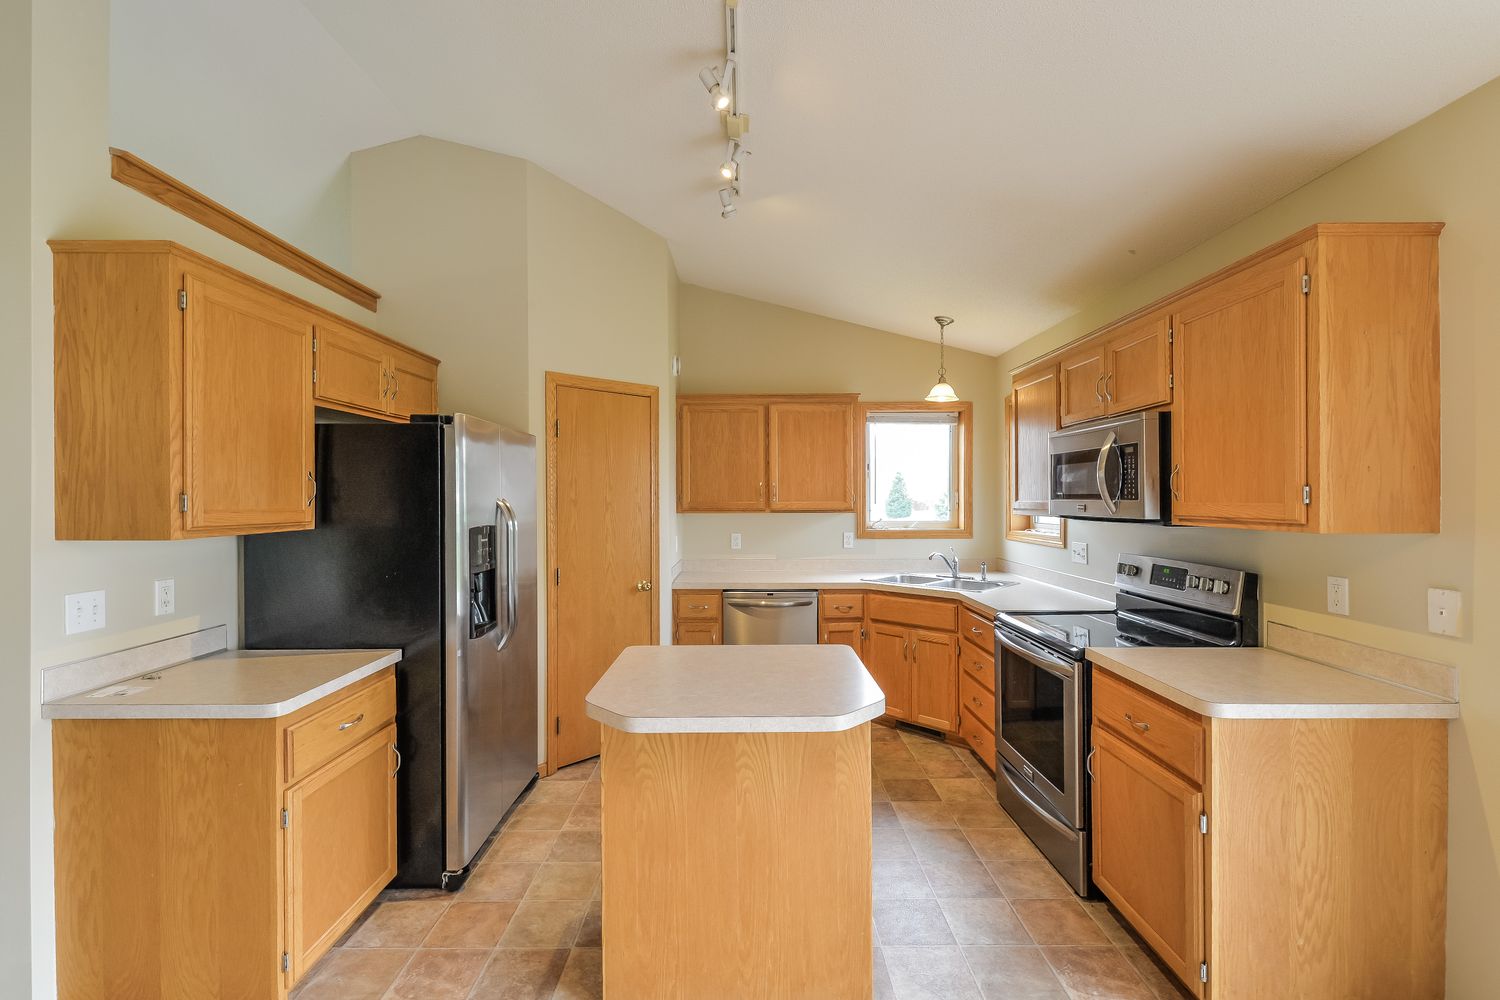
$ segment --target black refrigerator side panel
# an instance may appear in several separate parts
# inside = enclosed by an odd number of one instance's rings
[[[398,742],[403,761],[398,779],[398,875],[392,886],[439,887],[442,881],[445,835],[443,704],[444,650],[442,509],[444,483],[442,429],[439,424],[322,424],[316,430],[317,526],[314,530],[244,537],[243,551],[244,642],[247,648],[401,648],[403,657],[396,667]]]

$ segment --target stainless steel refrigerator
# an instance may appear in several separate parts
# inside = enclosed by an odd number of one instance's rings
[[[315,530],[244,537],[242,553],[244,644],[247,648],[402,648],[397,674],[397,738],[403,761],[398,783],[398,887],[459,887],[479,849],[538,771],[535,438],[469,415],[414,417],[411,424],[321,423],[316,431],[317,523]]]

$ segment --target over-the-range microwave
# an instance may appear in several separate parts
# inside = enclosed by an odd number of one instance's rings
[[[1097,421],[1049,433],[1049,515],[1071,518],[1151,522],[1167,521],[1170,512],[1169,465],[1170,444],[1167,415],[1155,411]]]

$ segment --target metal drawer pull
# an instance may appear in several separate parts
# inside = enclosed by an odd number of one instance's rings
[[[306,502],[306,507],[312,507],[317,495],[317,483],[315,478],[313,472],[309,471],[307,477],[312,486],[312,492]]]
[[[836,605],[835,608],[836,611],[847,612],[852,611],[853,605]]]
[[[1150,731],[1150,724],[1145,722],[1137,722],[1131,713],[1127,712],[1124,717],[1133,727],[1143,733]]]
[[[708,610],[709,605],[705,604],[692,604],[688,606],[690,610]]]
[[[392,743],[391,748],[396,757],[396,765],[391,775],[394,778],[402,767],[402,756],[397,746]]]
[[[342,732],[354,727],[362,723],[365,717],[365,713],[360,713],[357,717],[352,720],[340,724],[337,731]]]
[[[971,626],[971,632],[978,634],[983,634],[985,630],[975,626]]]
[[[1098,748],[1092,746],[1086,758],[1086,770],[1090,779],[1094,781],[1098,780],[1092,769],[1092,760]]]

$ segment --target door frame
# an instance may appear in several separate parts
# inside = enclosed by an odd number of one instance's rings
[[[653,596],[650,629],[651,645],[659,644],[662,594],[660,583],[660,478],[659,459],[660,437],[660,390],[658,386],[546,371],[544,392],[545,418],[543,433],[546,442],[545,555],[545,577],[554,577],[558,569],[556,545],[557,510],[557,389],[572,388],[640,396],[650,401],[651,536]],[[553,707],[557,700],[557,609],[555,589],[548,588],[546,606],[547,673],[545,717],[555,717]],[[538,769],[544,777],[554,773],[556,726],[546,731],[546,754]]]

